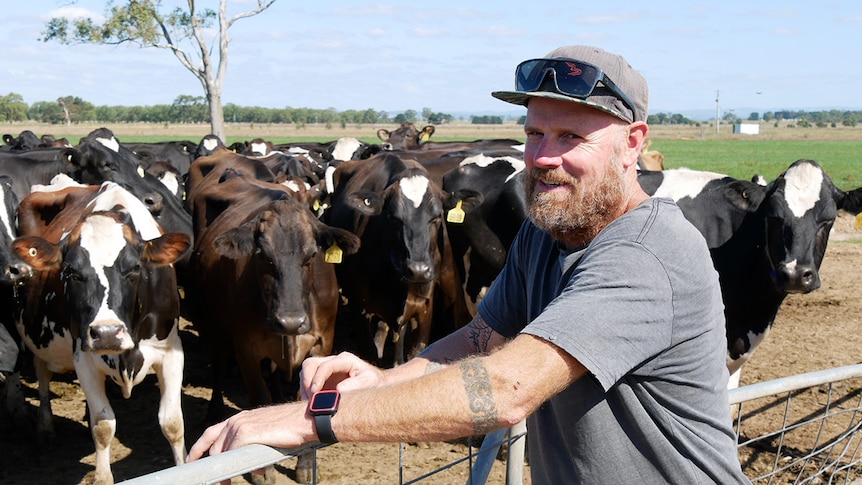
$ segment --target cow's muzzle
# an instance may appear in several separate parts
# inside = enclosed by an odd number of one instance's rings
[[[300,335],[308,332],[311,328],[311,320],[306,313],[279,313],[273,316],[269,321],[270,330],[279,335]]]
[[[82,350],[102,354],[117,354],[133,348],[134,344],[131,337],[127,331],[126,326],[121,323],[93,323],[87,327],[86,333],[83,339],[82,346]]]
[[[808,293],[820,288],[820,283],[819,274],[816,268],[812,265],[781,264],[774,274],[774,279],[778,287],[789,293]]]

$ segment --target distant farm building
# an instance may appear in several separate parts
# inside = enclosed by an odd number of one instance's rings
[[[759,131],[760,125],[756,123],[735,123],[733,129],[733,133],[736,134],[759,135]]]

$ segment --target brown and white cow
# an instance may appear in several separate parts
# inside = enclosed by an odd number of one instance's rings
[[[110,446],[116,430],[116,420],[105,390],[105,379],[110,378],[119,386],[126,399],[149,372],[157,374],[161,393],[158,416],[162,431],[170,444],[176,465],[182,463],[186,455],[181,399],[184,355],[178,333],[179,301],[176,277],[172,264],[188,250],[190,242],[188,235],[175,233],[165,234],[139,199],[114,183],[107,183],[100,186],[68,187],[56,192],[35,192],[23,200],[20,207],[21,235],[12,242],[12,251],[33,269],[32,276],[19,281],[16,295],[18,307],[18,330],[32,354],[39,383],[40,407],[37,428],[41,435],[54,434],[48,384],[52,373],[75,371],[87,400],[91,430],[96,448],[96,483],[113,483]]]
[[[324,215],[324,220],[333,226],[345,228],[358,235],[363,242],[355,255],[345,257],[343,263],[336,268],[348,309],[347,326],[356,332],[357,351],[364,357],[385,365],[401,363],[420,352],[433,338],[433,322],[448,324],[435,330],[443,334],[469,320],[459,276],[455,270],[444,219],[445,211],[454,207],[454,199],[468,197],[463,194],[449,196],[441,190],[421,164],[383,152],[367,160],[343,162],[335,171],[332,206]],[[390,331],[395,345],[393,357],[384,359],[385,344]]]
[[[346,254],[356,252],[359,239],[348,231],[330,227],[320,222],[305,202],[296,200],[285,186],[254,179],[223,164],[218,178],[203,177],[201,186],[192,186],[195,226],[198,230],[192,261],[195,278],[189,295],[195,324],[210,348],[214,375],[213,392],[208,413],[208,420],[223,419],[222,376],[230,357],[235,356],[246,387],[249,406],[253,407],[292,398],[268,387],[260,366],[267,360],[290,380],[304,358],[311,355],[328,355],[332,349],[338,300],[338,288],[333,265],[325,261],[326,250],[336,245]],[[195,172],[199,159],[191,165],[191,173]]]

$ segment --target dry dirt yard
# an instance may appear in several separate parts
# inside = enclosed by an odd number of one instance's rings
[[[822,288],[808,295],[790,295],[782,306],[773,332],[743,371],[742,385],[800,373],[859,363],[858,351],[862,342],[859,327],[862,322],[862,301],[859,296],[862,285],[856,273],[862,266],[862,230],[858,229],[852,216],[842,215],[836,223],[821,272]],[[58,440],[50,450],[37,448],[31,422],[24,419],[0,434],[0,484],[68,484],[89,483],[93,470],[93,445],[84,417],[84,396],[73,376],[57,376],[51,386]],[[116,392],[112,399],[118,418],[117,435],[112,446],[114,479],[120,481],[172,466],[169,449],[156,424],[157,390],[152,379],[135,388],[132,399],[124,401]],[[338,444],[318,451],[320,483],[333,485],[367,483],[399,483],[399,450],[397,444]],[[182,333],[187,356],[183,406],[186,419],[186,435],[189,445],[200,435],[207,401],[209,397],[207,359],[194,332],[186,326]],[[433,443],[426,447],[405,444],[403,480],[408,481],[466,456],[466,442]],[[466,483],[467,465],[461,464],[421,482],[433,484]],[[32,418],[37,404],[35,380],[31,374],[24,377],[24,389]],[[279,484],[293,484],[295,459],[277,466]],[[503,464],[494,465],[489,483],[505,484]],[[238,376],[229,397],[233,402],[241,403]],[[780,429],[779,422],[759,423],[763,429]],[[243,477],[236,477],[232,483],[248,483]],[[811,401],[823,401],[815,390]]]

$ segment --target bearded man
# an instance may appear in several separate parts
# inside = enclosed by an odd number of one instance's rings
[[[508,262],[480,305],[473,322],[430,346],[421,355],[396,368],[382,371],[349,354],[305,360],[302,371],[302,390],[308,401],[246,411],[208,429],[190,451],[190,460],[256,442],[289,449],[309,441],[433,441],[482,434],[527,420],[529,457],[533,484],[747,483],[739,465],[729,412],[723,307],[718,280],[705,241],[671,200],[649,197],[637,183],[636,161],[647,136],[647,81],[621,57],[592,46],[570,46],[557,49],[543,58],[524,61],[516,69],[516,90],[491,93],[499,99],[527,107],[525,161],[527,166],[530,213],[510,251]]]

